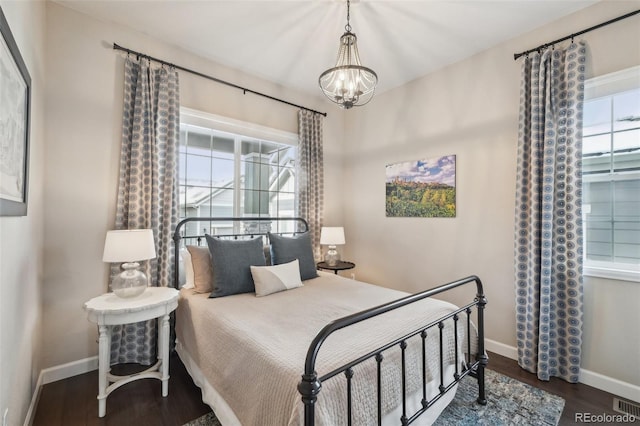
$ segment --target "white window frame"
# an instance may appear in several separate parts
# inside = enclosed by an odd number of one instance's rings
[[[239,154],[242,141],[248,139],[253,139],[271,142],[297,147],[299,138],[297,134],[256,124],[193,109],[185,107],[180,107],[180,123],[181,123],[213,130],[215,133],[234,140],[234,182],[240,182],[241,170],[240,164],[241,160]],[[241,208],[241,204],[242,190],[234,190],[233,217],[242,217]],[[296,198],[299,194],[298,187],[298,180],[296,177],[294,191]],[[294,216],[298,215],[296,202]]]
[[[585,80],[585,100],[593,99],[610,95],[634,88],[640,88],[640,65],[623,70]],[[640,265],[611,262],[587,260],[587,247],[589,243],[586,237],[586,216],[589,212],[589,205],[583,205],[583,216],[584,253],[583,264],[583,275],[587,276],[635,282],[640,282]],[[583,182],[606,182],[636,179],[640,176],[640,172],[626,172],[595,174],[583,175]]]

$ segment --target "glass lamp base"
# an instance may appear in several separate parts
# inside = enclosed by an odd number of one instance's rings
[[[335,246],[329,246],[329,248],[325,256],[325,262],[330,266],[335,266],[341,261],[340,256]]]
[[[135,297],[141,294],[146,290],[148,281],[146,276],[142,271],[138,270],[139,264],[137,263],[125,263],[121,266],[124,270],[114,278],[111,286],[114,294],[122,298],[128,298]]]

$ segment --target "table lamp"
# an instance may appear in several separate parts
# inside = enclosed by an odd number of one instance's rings
[[[325,256],[325,262],[330,266],[336,266],[340,260],[340,255],[336,249],[336,245],[345,245],[344,227],[322,227],[321,232],[320,245],[329,245],[328,250]]]
[[[123,298],[134,297],[143,293],[148,285],[148,281],[146,275],[138,269],[140,265],[138,261],[151,259],[156,257],[155,246],[153,237],[153,233],[151,229],[138,229],[134,230],[116,230],[108,231],[106,236],[103,257],[103,262],[124,262],[121,267],[123,271],[114,277],[111,287],[114,293],[118,296]]]

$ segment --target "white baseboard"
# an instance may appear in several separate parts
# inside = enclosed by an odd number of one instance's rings
[[[24,426],[31,426],[33,422],[33,417],[40,398],[40,393],[42,386],[43,375],[41,370],[38,378],[32,397],[24,422]]]
[[[600,374],[586,369],[581,369],[580,376],[580,382],[635,402],[640,402],[640,386],[639,386]]]
[[[498,354],[517,361],[517,348],[489,339],[485,339],[485,349]]]
[[[40,371],[38,378],[24,422],[24,426],[31,426],[33,422],[36,408],[39,401],[41,389],[43,385],[92,371],[98,369],[98,356],[92,357],[44,369]]]
[[[635,402],[640,402],[640,386],[636,385],[613,378],[582,368],[581,367],[580,378],[580,382],[582,383]],[[490,351],[517,361],[517,348],[489,339],[485,339],[485,348]]]
[[[98,369],[98,356],[95,356],[83,359],[60,365],[48,368],[42,370],[41,374],[43,377],[42,385],[43,385],[85,373],[91,371]]]

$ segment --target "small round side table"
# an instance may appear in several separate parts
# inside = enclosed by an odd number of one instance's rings
[[[98,413],[99,417],[104,417],[106,413],[106,399],[111,392],[123,385],[138,379],[154,378],[162,381],[162,396],[166,397],[168,393],[169,367],[169,314],[177,308],[179,292],[175,289],[166,287],[149,287],[141,295],[130,298],[121,298],[112,293],[107,293],[92,299],[84,304],[84,308],[87,312],[89,320],[97,324],[99,329],[99,366]],[[110,373],[110,362],[111,328],[115,325],[128,324],[153,319],[158,318],[158,359],[155,365],[141,372],[125,376],[117,376]]]
[[[345,270],[352,269],[356,266],[355,263],[346,261],[338,261],[336,265],[332,266],[327,263],[323,261],[316,264],[318,269],[328,270],[332,270],[337,275],[339,270],[340,271]]]

